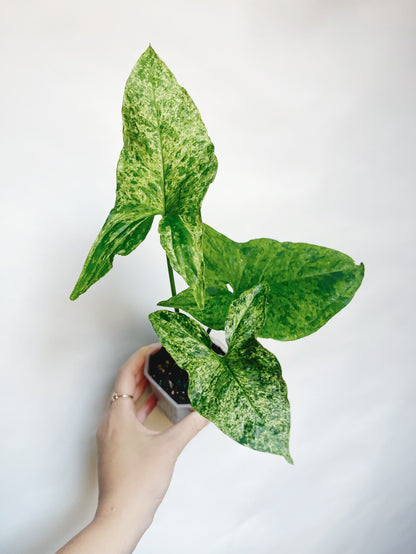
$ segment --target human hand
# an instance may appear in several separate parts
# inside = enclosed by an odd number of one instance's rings
[[[164,431],[158,432],[148,429],[144,424],[146,418],[154,408],[157,402],[153,394],[136,410],[135,404],[141,397],[149,384],[143,372],[146,355],[158,349],[159,345],[155,344],[139,349],[119,370],[114,390],[117,394],[130,394],[134,398],[120,398],[112,402],[100,423],[97,432],[99,496],[97,511],[92,522],[58,551],[59,554],[131,554],[142,536],[151,523],[155,513],[166,492],[170,482],[177,457],[185,446],[209,421],[194,411],[178,423]]]
[[[134,398],[120,398],[111,403],[97,429],[99,491],[98,507],[95,520],[116,522],[131,536],[133,548],[152,521],[155,513],[167,490],[171,479],[177,457],[188,442],[209,422],[196,412],[192,412],[177,424],[161,432],[149,430],[144,424],[146,418],[156,405],[157,401],[152,393],[142,406],[136,409],[135,404],[140,398],[149,384],[143,372],[146,354],[158,349],[160,345],[151,345],[142,348],[132,355],[119,371],[114,389],[117,394],[130,394]]]

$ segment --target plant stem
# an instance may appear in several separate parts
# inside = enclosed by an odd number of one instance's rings
[[[173,270],[168,257],[166,254],[167,265],[168,269],[169,279],[172,296],[176,296],[176,288],[175,283]],[[179,313],[179,310],[180,309],[176,308],[174,309],[176,313]]]

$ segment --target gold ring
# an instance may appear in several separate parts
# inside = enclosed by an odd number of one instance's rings
[[[134,398],[133,395],[125,394],[119,394],[115,392],[114,392],[111,399],[111,402],[113,402],[118,399],[121,398]]]

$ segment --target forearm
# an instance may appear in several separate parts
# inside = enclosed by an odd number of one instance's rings
[[[131,554],[147,529],[152,524],[148,517],[144,517],[142,521],[137,521],[132,522],[130,515],[116,514],[102,515],[96,514],[92,522],[58,551],[57,554],[95,554],[98,552],[101,554]]]

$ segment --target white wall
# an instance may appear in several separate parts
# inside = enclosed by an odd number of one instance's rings
[[[291,450],[296,464],[291,468],[282,458],[251,451],[232,442],[212,425],[200,434],[181,456],[170,490],[140,548],[139,553],[260,554],[414,553],[416,546],[415,516],[414,297],[415,259],[414,237],[415,113],[415,5],[409,0],[338,0],[175,1],[91,0],[19,2],[3,0],[0,19],[1,63],[2,310],[1,481],[1,553],[52,553],[93,516],[96,498],[95,429],[119,365],[138,347],[155,339],[146,315],[169,293],[165,264],[155,228],[144,244],[128,258],[117,258],[114,270],[74,304],[68,298],[89,248],[114,201],[116,164],[122,144],[120,112],[124,83],[133,65],[149,41],[194,98],[216,147],[220,171],[204,202],[203,219],[237,241],[261,236],[314,243],[338,249],[367,264],[365,281],[352,303],[314,336],[290,343],[264,342],[281,359],[292,408]]]

